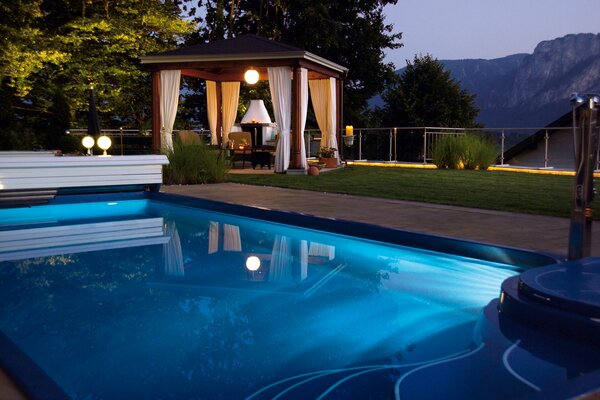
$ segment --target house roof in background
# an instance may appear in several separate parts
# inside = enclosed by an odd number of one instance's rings
[[[523,152],[535,148],[539,142],[544,140],[546,133],[550,136],[559,131],[558,129],[544,129],[547,128],[566,128],[572,126],[572,111],[569,111],[554,121],[549,124],[544,128],[537,131],[523,140],[519,142],[504,152],[504,161],[514,157]]]

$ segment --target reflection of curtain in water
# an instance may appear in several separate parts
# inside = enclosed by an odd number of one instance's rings
[[[242,247],[239,227],[234,225],[227,224],[223,224],[223,251],[233,251],[238,252],[242,251]],[[208,254],[212,254],[218,252],[219,248],[219,222],[210,222],[209,233]]]
[[[220,223],[211,221],[210,223],[209,230],[208,254],[212,254],[217,252],[219,247],[219,224]]]
[[[292,239],[288,237],[277,235],[274,242],[269,271],[268,280],[274,282],[293,282],[294,263],[300,270],[300,280],[306,279],[308,266],[308,245],[306,240],[302,240],[298,242],[300,246],[292,246]],[[299,251],[295,258],[293,252]],[[295,262],[295,260],[300,260]]]
[[[170,237],[169,241],[163,245],[163,262],[165,275],[174,276],[184,276],[184,266],[182,250],[180,239],[176,226],[174,222],[168,222],[165,226],[165,234]]]
[[[307,275],[308,263],[308,245],[306,240],[301,240],[300,255],[301,262],[300,269],[300,279],[302,280],[306,279]]]
[[[292,282],[292,263],[293,259],[290,248],[290,240],[287,236],[276,235],[273,247],[268,277],[269,281],[276,282]]]
[[[223,224],[224,236],[223,246],[223,250],[228,251],[235,251],[240,252],[242,249],[239,227],[234,225]]]
[[[330,260],[333,260],[335,257],[335,247],[333,246],[323,244],[315,242],[311,242],[308,253],[309,256],[315,256],[326,257]]]

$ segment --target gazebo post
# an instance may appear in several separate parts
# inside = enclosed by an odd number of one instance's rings
[[[154,154],[159,154],[161,150],[161,127],[160,104],[160,84],[161,86],[160,77],[160,70],[156,70],[152,72],[152,149]]]
[[[216,81],[216,96],[217,112],[216,129],[217,141],[219,148],[223,148],[224,144],[222,135],[230,133],[222,132],[222,81]]]
[[[290,156],[290,164],[289,169],[293,169],[298,170],[302,169],[301,162],[301,136],[304,132],[301,132],[300,108],[301,80],[301,70],[299,66],[295,66],[293,69],[292,94],[291,109],[291,125]]]

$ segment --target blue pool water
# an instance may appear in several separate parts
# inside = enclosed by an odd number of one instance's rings
[[[72,399],[157,398],[165,399],[298,398],[393,398],[395,388],[407,372],[429,363],[466,354],[477,349],[474,328],[484,306],[498,295],[502,281],[523,270],[518,266],[390,244],[143,199],[135,200],[53,205],[0,211],[0,331]],[[247,266],[249,258],[261,264],[252,272]]]

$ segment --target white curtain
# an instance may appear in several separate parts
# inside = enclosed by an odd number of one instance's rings
[[[289,168],[290,152],[290,138],[291,116],[291,67],[268,67],[269,86],[274,110],[275,120],[277,124],[279,133],[279,138],[277,144],[275,159],[275,172],[283,173]]]
[[[173,148],[172,133],[178,106],[180,82],[181,70],[161,70],[160,87],[160,92],[161,136],[161,150],[172,150]]]
[[[216,133],[217,115],[218,110],[217,103],[216,82],[207,80],[206,83],[207,112],[209,128],[211,135],[211,144],[215,145],[218,144],[217,131]]]
[[[336,87],[336,78],[330,78],[329,81],[330,85],[329,98],[330,105],[328,118],[329,118],[328,126],[328,130],[330,137],[329,142],[331,148],[339,149],[336,136],[337,130],[337,105],[336,96],[337,92]],[[336,150],[335,156],[338,160],[339,164],[339,154]]]
[[[276,235],[273,246],[269,270],[268,280],[272,282],[292,282],[292,277],[293,257],[291,253],[291,239],[286,236]]]
[[[296,133],[300,136],[301,168],[306,169],[307,165],[306,158],[306,151],[304,133],[306,122],[308,107],[309,92],[308,85],[308,70],[304,68],[300,68],[300,76],[301,80],[300,87],[300,115],[298,116],[300,119],[300,132]]]
[[[181,242],[176,226],[174,222],[170,222],[165,225],[165,234],[171,238],[167,243],[163,245],[163,262],[165,275],[172,276],[184,276],[184,265]]]
[[[336,134],[336,81],[334,78],[326,79],[310,80],[309,82],[311,99],[316,119],[322,134],[320,147],[328,147],[338,149],[337,145]],[[335,157],[338,158],[337,151]]]
[[[231,131],[236,119],[239,99],[240,82],[222,82],[222,96],[223,136],[226,137]]]

